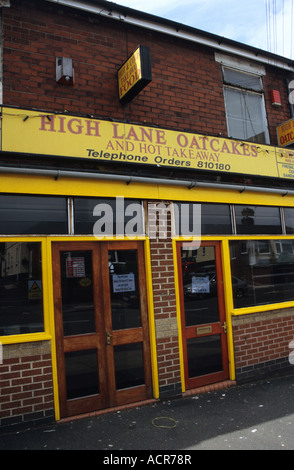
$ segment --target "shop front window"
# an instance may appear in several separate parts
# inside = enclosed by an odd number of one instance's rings
[[[238,308],[269,304],[290,301],[294,301],[294,240],[247,240],[243,241],[230,241],[230,250],[232,281],[234,308]]]
[[[97,236],[111,236],[115,235],[120,236],[126,235],[135,236],[145,235],[143,204],[140,200],[129,200],[122,197],[117,197],[116,199],[106,198],[74,198],[74,234],[85,234]]]
[[[277,207],[261,206],[257,206],[235,205],[235,212],[236,228],[237,234],[282,234],[282,227],[280,213],[280,209]]]
[[[174,202],[175,230],[177,235],[187,236],[196,231],[200,234],[204,235],[221,234],[232,234],[232,226],[230,206],[225,204],[207,204],[203,203],[201,204],[181,202],[182,203]],[[199,221],[195,215],[198,212],[193,209],[198,206],[201,208],[199,212],[201,218]]]
[[[64,234],[68,233],[67,209],[67,201],[65,197],[61,197],[26,195],[18,195],[0,194],[0,234],[11,234],[15,235],[32,234]]]
[[[43,293],[42,272],[41,249],[41,243],[37,242],[0,242],[0,336],[40,332],[44,331],[43,312]]]
[[[292,208],[284,208],[285,225],[286,233],[289,234],[294,234],[294,209]]]

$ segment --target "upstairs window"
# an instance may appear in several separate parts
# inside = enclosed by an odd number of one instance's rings
[[[228,67],[223,67],[224,94],[228,132],[228,136],[238,139],[264,144],[269,143],[269,137],[266,118],[262,80],[260,75],[245,72]]]

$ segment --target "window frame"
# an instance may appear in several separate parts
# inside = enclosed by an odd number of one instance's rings
[[[98,216],[93,215],[92,228],[92,232],[84,231],[79,231],[78,226],[81,222],[77,220],[78,210],[78,206],[75,201],[92,202],[96,205],[92,207],[95,208],[99,204],[111,204],[115,205],[118,198],[110,197],[105,198],[101,197],[75,196],[71,198],[71,205],[71,218],[70,222],[71,226],[70,230],[73,235],[82,236],[94,236],[101,239],[106,238],[117,237],[121,238],[121,237],[126,235],[125,229],[126,227],[126,220],[124,220],[124,232],[123,234],[116,231],[116,226],[115,213],[112,214],[113,218],[112,222],[113,233],[102,232],[94,234],[94,226],[98,219]],[[133,204],[138,204],[140,207],[141,226],[139,227],[142,231],[142,233],[134,234],[130,237],[144,237],[146,234],[145,214],[143,200],[139,198],[135,199],[125,198],[121,198],[124,205],[125,214],[128,207]],[[93,214],[93,208],[91,212]]]
[[[284,210],[283,206],[258,205],[254,204],[234,204],[234,211],[235,233],[238,235],[250,236],[259,235],[267,235],[271,236],[280,235],[284,235],[284,222],[283,224],[284,216]],[[277,209],[278,214],[276,215],[279,220],[279,224],[273,225],[269,225],[269,227],[273,227],[280,228],[281,232],[260,231],[256,231],[256,232],[248,230],[247,232],[240,230],[240,222],[239,220],[241,216],[236,209],[242,209],[240,208],[249,209],[254,208],[259,208],[270,209]],[[260,214],[253,214],[253,218],[256,217],[257,221],[260,220]],[[271,218],[272,219],[274,215],[270,214],[264,219],[267,221]],[[255,225],[255,227],[268,226],[264,225],[258,224],[260,225]]]
[[[223,240],[225,246],[223,250],[227,252],[228,259],[228,263],[226,267],[226,279],[225,283],[228,283],[227,290],[227,294],[229,307],[229,311],[232,316],[238,316],[248,314],[252,314],[256,313],[261,314],[264,312],[267,312],[281,309],[294,308],[294,300],[289,300],[279,301],[272,303],[252,305],[251,306],[237,307],[234,306],[233,292],[233,288],[231,280],[233,275],[231,266],[230,245],[231,242],[243,241],[262,242],[266,241],[275,243],[282,241],[292,241],[294,244],[294,237],[292,236],[277,235],[273,236],[255,236],[253,235],[249,237],[239,236],[228,238],[225,240]]]
[[[248,64],[240,64],[238,63],[234,64],[233,61],[227,60],[220,60],[216,59],[222,63],[223,90],[227,127],[228,135],[233,138],[241,140],[246,140],[262,144],[270,144],[270,138],[265,104],[263,83],[262,76],[266,74],[263,68],[256,68]],[[228,111],[228,104],[225,90],[231,90],[229,89],[237,91],[246,96],[248,95],[257,96],[261,99],[260,104],[261,119],[263,124],[265,140],[264,142],[256,142],[256,140],[242,138],[232,135],[230,128],[230,119]],[[247,75],[258,78],[260,82],[261,86],[261,90],[255,90],[249,87],[243,86],[236,83],[231,83],[225,79],[225,70],[231,70],[237,72],[241,74]]]
[[[58,232],[55,230],[49,230],[51,221],[49,221],[47,231],[33,231],[33,230],[18,232],[19,231],[12,232],[14,231],[4,233],[0,231],[0,236],[3,237],[15,236],[16,237],[35,237],[36,235],[41,237],[54,235],[56,234],[65,236],[69,234],[69,205],[68,200],[70,199],[66,196],[39,194],[12,193],[4,193],[0,192],[0,215],[2,210],[1,203],[1,198],[2,196],[13,199],[16,201],[20,199],[24,200],[27,199],[28,201],[39,198],[46,200],[48,202],[53,199],[61,201],[65,204],[65,219],[57,223],[63,223],[66,230]],[[25,206],[25,210],[30,210],[26,208],[29,206]],[[16,213],[20,211],[18,207]],[[11,221],[14,223],[14,220]]]

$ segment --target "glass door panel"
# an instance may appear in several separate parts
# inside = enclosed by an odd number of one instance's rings
[[[219,313],[217,287],[217,276],[215,256],[215,250],[214,246],[202,247],[198,249],[190,250],[181,249],[184,302],[185,320],[186,326],[215,322],[219,320]]]
[[[187,339],[187,347],[188,367],[189,377],[194,377],[213,373],[222,370],[222,361],[221,346],[220,335],[211,335],[213,336],[196,337],[198,338]]]
[[[117,346],[114,347],[115,370],[116,386],[117,389],[122,389],[145,384],[144,370],[143,351],[142,343],[132,343],[134,344],[129,344]]]
[[[64,336],[84,334],[95,332],[95,315],[93,289],[92,256],[92,251],[62,251],[60,254],[61,280],[62,296],[63,328]]]
[[[111,250],[108,252],[110,284],[111,300],[112,324],[112,329],[116,330],[141,327],[140,292],[139,294],[138,275],[138,269],[137,250]]]
[[[99,392],[98,368],[97,357],[97,350],[86,350],[84,351],[77,351],[65,353],[66,386],[67,394],[67,400],[72,399],[79,398],[100,393]]]

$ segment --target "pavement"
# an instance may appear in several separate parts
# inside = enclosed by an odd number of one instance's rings
[[[101,415],[19,431],[13,431],[0,435],[0,451],[9,450],[94,450],[99,452],[94,454],[103,464],[127,464],[132,467],[142,463],[146,464],[146,460],[152,456],[158,459],[147,463],[162,464],[183,463],[167,461],[173,455],[195,458],[195,451],[200,450],[294,450],[294,373],[293,375],[264,380],[254,383],[236,386],[226,389],[152,404],[123,411]],[[123,456],[138,456],[138,461],[117,460]],[[21,453],[21,459],[25,458],[26,453]],[[166,458],[165,462],[159,460]]]

